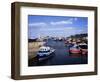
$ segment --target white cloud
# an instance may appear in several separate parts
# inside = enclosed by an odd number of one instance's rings
[[[48,24],[45,22],[37,22],[29,23],[29,26],[40,26],[53,25],[60,25],[73,24],[73,22],[78,20],[78,18],[69,18],[68,20],[56,21],[57,22],[51,21],[53,22],[48,22]]]
[[[54,22],[50,22],[51,25],[57,25],[68,24],[72,24],[73,22],[69,20],[65,21],[60,21]]]
[[[75,28],[73,27],[66,27],[67,30],[75,30]]]
[[[77,18],[69,18],[68,20],[64,20],[55,22],[50,22],[51,25],[56,25],[69,24],[73,24],[74,21],[77,21]]]
[[[34,23],[30,23],[29,26],[46,26],[47,24],[43,22],[38,22]]]
[[[77,30],[73,27],[61,27],[59,28],[50,28],[44,29],[46,28],[39,29],[42,31],[56,31],[54,32],[59,31],[69,31],[69,32]]]

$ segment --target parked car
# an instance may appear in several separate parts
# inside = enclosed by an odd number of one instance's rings
[[[81,54],[81,50],[79,46],[77,45],[75,45],[69,48],[69,53],[72,54]]]
[[[88,53],[88,48],[87,44],[80,44],[79,46],[81,49],[81,54],[83,54],[84,55]]]
[[[52,47],[43,46],[41,47],[40,47],[39,51],[37,53],[38,60],[44,60],[48,58],[54,54],[55,50],[56,49],[50,48]]]

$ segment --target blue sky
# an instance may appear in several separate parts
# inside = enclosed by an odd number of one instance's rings
[[[28,38],[32,39],[37,38],[41,36],[42,37],[47,36],[51,36],[60,37],[58,36],[63,37],[67,37],[71,35],[79,34],[83,33],[87,33],[88,23],[88,18],[86,17],[78,17],[62,16],[45,16],[41,15],[43,16],[39,15],[29,15],[28,18]]]

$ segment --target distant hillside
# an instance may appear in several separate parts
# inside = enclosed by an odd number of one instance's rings
[[[36,39],[28,39],[28,42],[36,42],[37,41],[37,37]]]
[[[70,37],[67,38],[80,38],[87,37],[89,35],[86,33],[82,34],[71,35]]]

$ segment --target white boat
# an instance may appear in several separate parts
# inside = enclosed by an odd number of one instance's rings
[[[48,58],[54,54],[55,51],[56,50],[50,47],[42,46],[44,47],[40,47],[39,51],[37,52],[37,56],[39,60],[43,60]]]

